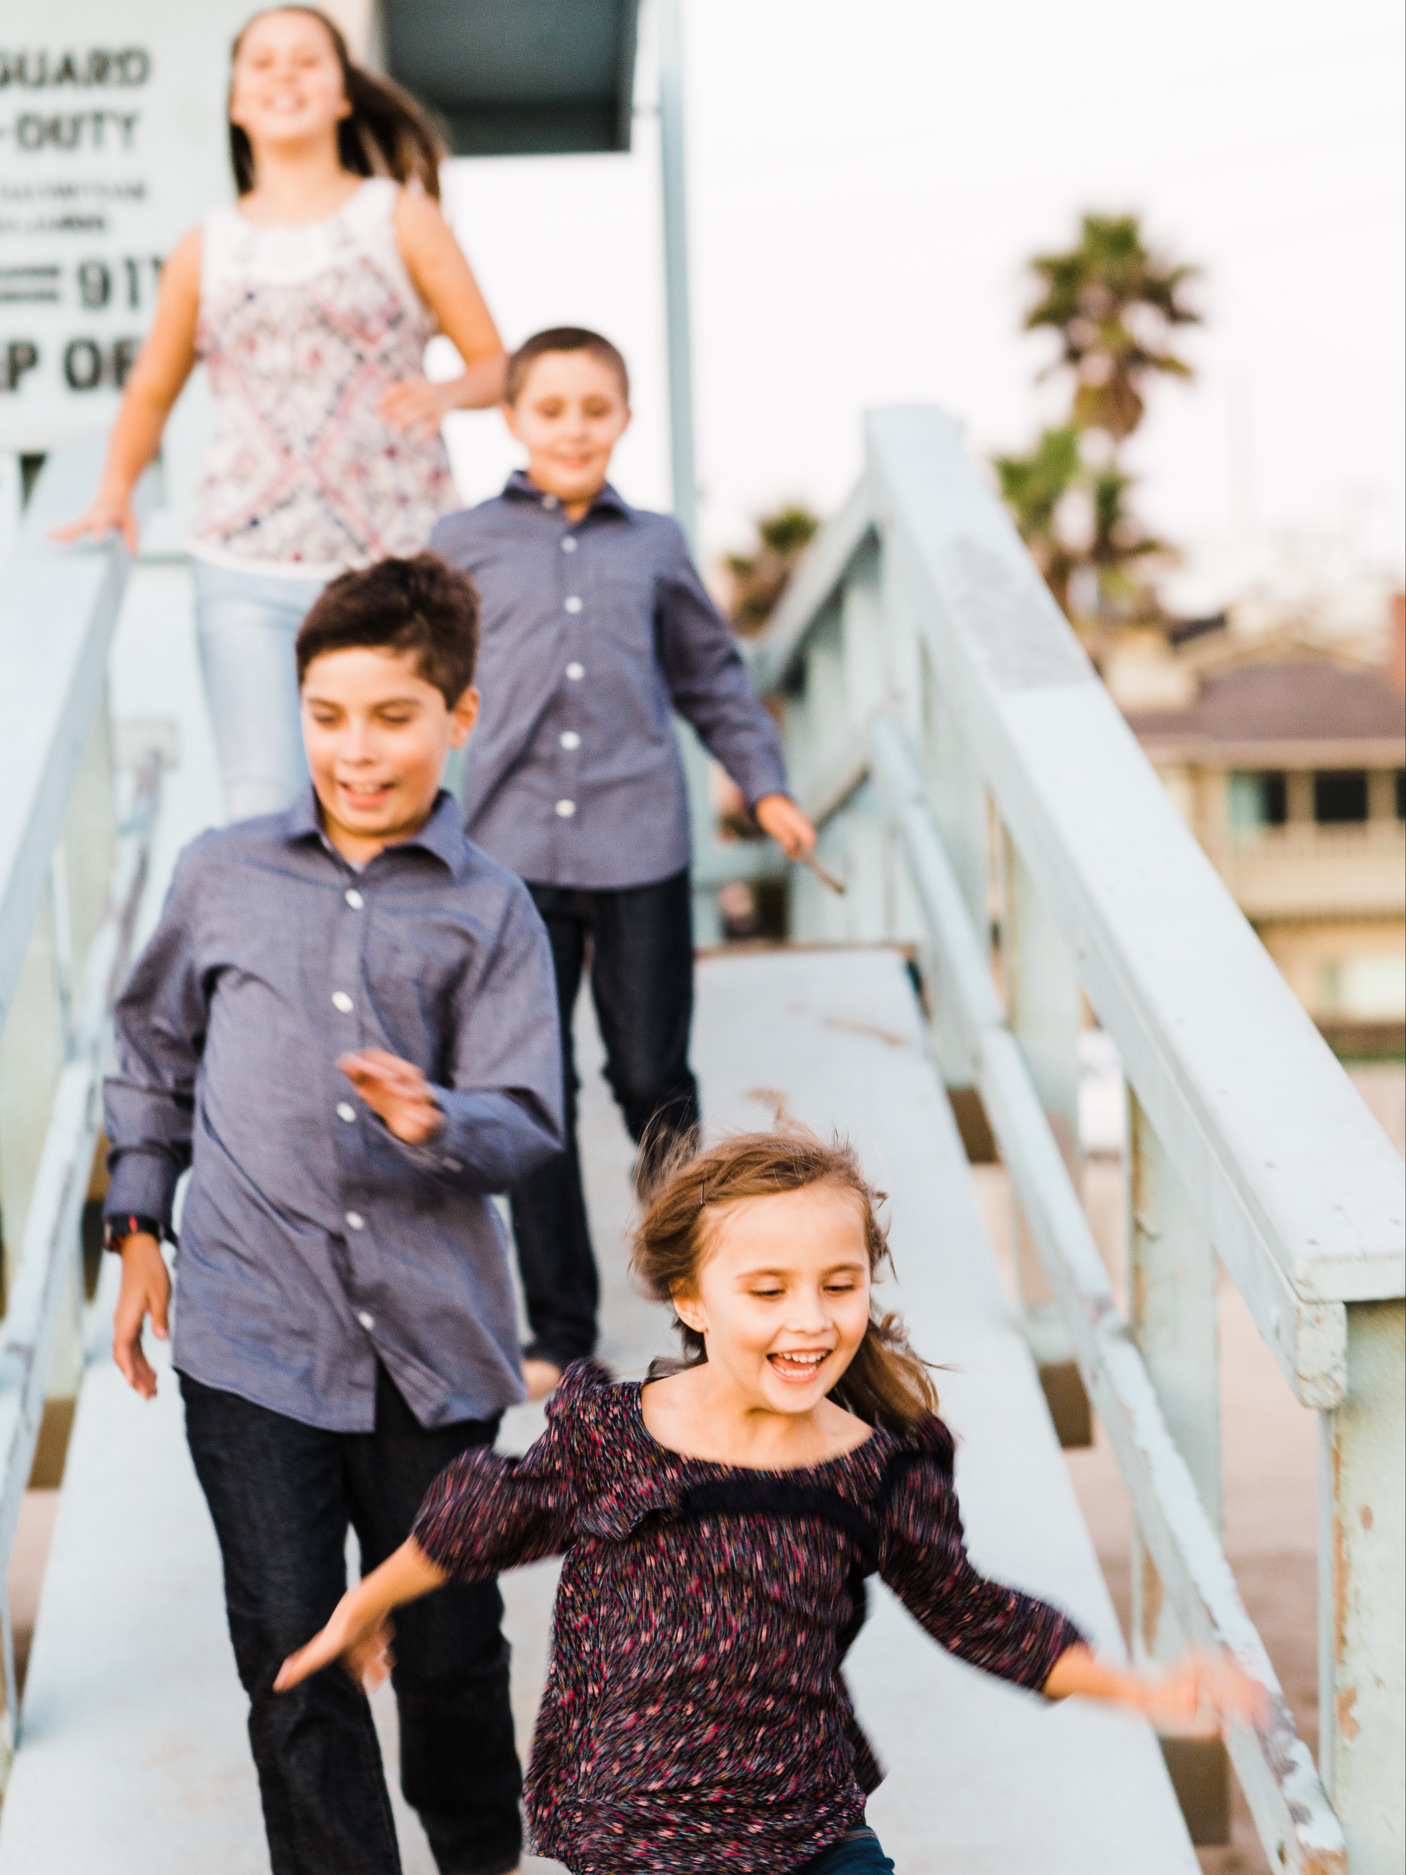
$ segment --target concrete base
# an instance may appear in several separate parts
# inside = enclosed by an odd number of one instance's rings
[[[1039,1366],[1037,1371],[1048,1411],[1061,1447],[1065,1449],[1087,1448],[1093,1444],[1093,1418],[1091,1406],[1077,1363],[1068,1361]]]
[[[1228,1755],[1220,1739],[1163,1737],[1160,1741],[1164,1761],[1193,1843],[1198,1846],[1223,1846],[1231,1841],[1231,1773]]]
[[[56,1489],[62,1483],[76,1409],[76,1399],[55,1398],[44,1403],[27,1489]]]

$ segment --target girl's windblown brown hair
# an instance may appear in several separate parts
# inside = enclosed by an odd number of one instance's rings
[[[355,63],[339,26],[315,5],[270,6],[251,16],[235,40],[231,52],[232,65],[253,22],[271,12],[297,12],[315,19],[325,30],[341,67],[344,90],[352,112],[338,124],[338,155],[343,169],[360,176],[386,175],[403,184],[417,183],[431,198],[440,199],[439,165],[446,151],[425,113],[410,95],[390,80],[374,75]],[[255,165],[249,138],[241,126],[229,123],[231,160],[238,193],[244,195],[255,187]]]
[[[774,1195],[824,1183],[853,1195],[861,1214],[872,1276],[890,1260],[885,1231],[876,1214],[883,1197],[866,1180],[852,1146],[838,1137],[828,1142],[798,1124],[772,1132],[734,1134],[680,1160],[654,1184],[651,1201],[632,1238],[632,1265],[648,1294],[665,1304],[696,1286],[696,1275],[707,1252],[707,1231],[717,1208],[739,1200]],[[852,1362],[830,1397],[865,1421],[903,1435],[939,1408],[927,1365],[912,1350],[899,1315],[871,1313],[868,1329]],[[702,1335],[676,1319],[688,1367],[707,1359]]]

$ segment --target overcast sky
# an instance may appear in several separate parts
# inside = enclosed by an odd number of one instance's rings
[[[1061,405],[1058,386],[1035,387],[1052,340],[1021,333],[1029,254],[1071,243],[1081,210],[1138,211],[1153,245],[1205,269],[1195,294],[1207,323],[1184,341],[1198,380],[1159,387],[1133,453],[1146,521],[1202,556],[1247,533],[1335,540],[1355,559],[1399,571],[1403,556],[1403,36],[1400,0],[1190,0],[1173,9],[1136,0],[1012,0],[980,7],[930,0],[686,0],[692,292],[705,551],[745,541],[752,516],[790,496],[831,511],[858,471],[861,411],[876,404],[934,400],[962,419],[975,450],[1021,448]],[[646,4],[634,152],[620,157],[463,162],[453,165],[451,212],[511,345],[539,326],[568,320],[601,326],[624,346],[636,374],[638,423],[618,463],[623,491],[644,504],[668,505],[653,49]],[[487,494],[513,459],[493,419],[468,418],[454,441],[466,492]]]

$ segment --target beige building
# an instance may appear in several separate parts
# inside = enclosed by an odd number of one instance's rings
[[[1216,622],[1184,632],[1180,643],[1153,629],[1126,633],[1103,661],[1106,681],[1186,819],[1301,1001],[1335,1047],[1348,1054],[1398,1054],[1406,1045],[1406,709],[1402,679],[1402,614],[1397,599],[1388,661],[1291,627],[1247,636]]]

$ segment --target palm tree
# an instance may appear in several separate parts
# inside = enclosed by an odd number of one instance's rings
[[[1136,517],[1127,509],[1126,495],[1136,479],[1113,465],[1095,470],[1088,480],[1092,511],[1092,537],[1086,553],[1087,562],[1099,572],[1101,600],[1115,600],[1143,593],[1139,584],[1131,575],[1132,563],[1147,556],[1167,553],[1166,544],[1145,532]]]
[[[1043,295],[1026,316],[1026,329],[1051,328],[1061,337],[1061,357],[1051,369],[1070,368],[1076,381],[1071,417],[1077,428],[1106,432],[1117,449],[1137,427],[1145,410],[1143,388],[1154,374],[1191,377],[1191,367],[1170,348],[1172,329],[1200,322],[1200,314],[1185,303],[1182,291],[1199,270],[1172,263],[1147,249],[1137,216],[1084,215],[1080,243],[1067,252],[1034,257],[1030,267],[1043,283]]]
[[[1164,544],[1146,533],[1128,508],[1127,496],[1135,478],[1113,465],[1092,469],[1083,458],[1081,432],[1072,424],[1043,431],[1029,455],[995,457],[1001,494],[1029,550],[1062,610],[1069,616],[1081,611],[1091,616],[1075,622],[1088,626],[1094,617],[1143,618],[1156,611],[1156,601],[1136,570],[1135,562],[1165,551]],[[1093,575],[1093,593],[1074,593],[1075,575],[1083,571]]]
[[[821,525],[817,516],[799,504],[792,504],[760,519],[757,524],[758,545],[751,553],[726,555],[725,564],[731,588],[729,610],[733,625],[740,634],[748,637],[760,631],[770,617],[785,590],[798,559]]]
[[[1026,544],[1063,611],[1070,609],[1070,581],[1080,559],[1067,541],[1060,511],[1063,503],[1085,480],[1078,428],[1071,424],[1043,431],[1031,452],[1025,456],[999,456],[994,459],[1002,496]]]

